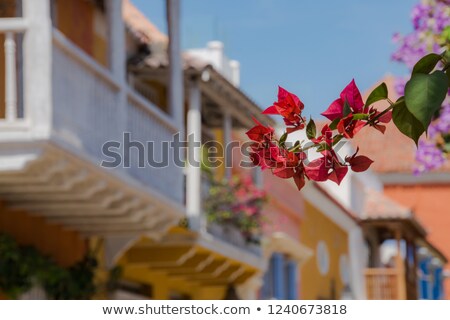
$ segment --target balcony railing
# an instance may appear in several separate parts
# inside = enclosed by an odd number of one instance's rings
[[[204,231],[218,239],[223,242],[246,251],[258,256],[262,255],[261,247],[258,243],[250,243],[244,236],[237,226],[233,224],[229,223],[213,222],[209,222],[207,217],[206,208],[203,208],[201,219],[203,220],[201,224],[204,225],[203,231]],[[206,199],[211,196],[209,192],[211,187],[211,180],[206,173],[202,175],[201,191],[203,204]]]
[[[372,300],[395,300],[400,299],[399,289],[398,284],[398,280],[399,274],[398,270],[391,268],[370,268],[365,271],[366,284],[367,294],[367,299]]]
[[[99,163],[105,156],[102,151],[102,146],[109,141],[118,141],[123,143],[125,132],[130,133],[131,140],[141,142],[145,148],[144,153],[139,156],[146,157],[149,151],[147,142],[152,142],[155,150],[150,150],[161,156],[163,151],[169,156],[168,164],[160,168],[150,168],[146,162],[144,167],[139,165],[140,161],[134,151],[130,152],[129,166],[123,169],[126,173],[142,183],[155,189],[180,204],[183,198],[182,189],[183,177],[181,168],[175,167],[170,149],[162,149],[163,143],[172,141],[174,134],[178,131],[171,118],[130,88],[124,88],[115,81],[109,70],[98,64],[90,57],[65,38],[60,32],[54,30],[54,42],[52,56],[53,130],[57,136],[85,153]]]
[[[22,62],[20,58],[21,39],[26,31],[27,27],[23,19],[21,18],[2,18],[0,26],[0,37],[3,41],[3,55],[3,61],[0,62],[3,66],[4,72],[4,78],[0,83],[3,83],[3,87],[0,91],[4,94],[2,98],[5,99],[0,103],[2,116],[0,122],[10,124],[16,121],[20,117],[22,116],[20,111],[22,104],[22,74],[21,70]]]

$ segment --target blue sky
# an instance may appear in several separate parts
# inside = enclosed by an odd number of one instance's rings
[[[417,0],[403,0],[399,1],[385,0],[326,0],[320,1],[308,0],[182,0],[182,48],[204,47],[209,40],[220,40],[224,42],[226,55],[241,62],[241,88],[263,108],[269,105],[276,100],[277,86],[282,86],[298,95],[305,104],[304,114],[316,116],[325,109],[337,97],[344,86],[354,78],[362,92],[388,73],[401,74],[407,71],[403,67],[390,61],[390,55],[396,47],[391,40],[392,34],[397,31],[404,33],[411,31],[410,12]],[[164,0],[131,0],[155,24],[163,31],[167,31],[165,17]]]

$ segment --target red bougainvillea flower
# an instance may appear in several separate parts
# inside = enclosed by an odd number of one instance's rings
[[[358,156],[357,153],[359,152],[359,148],[357,148],[356,152],[350,158],[348,155],[345,159],[347,163],[349,163],[350,166],[353,172],[362,172],[367,170],[373,162],[371,159],[365,156],[361,155]]]
[[[273,174],[281,178],[287,179],[293,177],[295,173],[295,169],[299,164],[299,158],[296,154],[285,149],[280,149],[278,156],[276,159],[276,167],[273,171]]]
[[[360,92],[356,85],[354,78],[343,90],[340,95],[340,98],[336,99],[328,108],[325,112],[320,114],[332,121],[339,118],[339,119],[344,117],[348,115],[348,113],[366,113],[364,109],[364,103],[361,96]],[[346,101],[350,110],[345,110],[345,105]]]
[[[381,114],[381,112],[377,111],[378,110],[372,107],[369,111],[369,119],[368,117],[369,122],[372,122],[371,125],[372,126],[379,131],[384,134],[386,127],[385,125],[381,125],[380,123],[389,123],[392,119],[392,111],[389,111],[374,121],[373,119]]]
[[[287,127],[286,131],[290,133],[304,128],[306,119],[301,116],[301,113],[304,108],[304,105],[301,101],[296,95],[291,93],[283,88],[279,86],[278,95],[278,101],[268,108],[262,112],[265,114],[281,115]]]
[[[341,164],[338,158],[336,153],[331,149],[331,145],[327,149],[321,152],[323,157],[317,159],[312,161],[305,167],[305,171],[308,178],[315,181],[322,181],[331,180],[339,185],[347,173],[348,172],[348,168],[345,164]]]
[[[337,126],[338,132],[348,139],[349,139],[353,138],[355,134],[361,130],[366,124],[366,122],[365,121],[353,119],[353,114],[349,114],[349,115],[340,120]]]
[[[319,136],[316,138],[312,138],[311,141],[316,144],[323,142],[330,146],[332,145],[332,140],[333,134],[328,124],[327,124],[325,125],[324,125],[321,131],[321,136]]]
[[[273,159],[278,155],[276,155],[278,148],[276,145],[271,142],[265,144],[259,143],[255,143],[250,146],[251,150],[249,156],[251,160],[255,166],[259,166],[263,170],[270,168],[274,168],[276,165],[276,161]]]
[[[267,127],[261,124],[260,122],[253,118],[253,119],[256,124],[256,126],[255,126],[248,131],[246,133],[249,138],[250,139],[257,142],[267,142],[272,140],[274,132],[274,130],[272,127],[268,126]]]
[[[303,163],[299,163],[301,164],[296,168],[295,169],[295,173],[293,177],[294,179],[294,181],[298,189],[299,190],[300,190],[304,187],[305,183],[305,172],[304,168]]]

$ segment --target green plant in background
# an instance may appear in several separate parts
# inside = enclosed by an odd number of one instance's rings
[[[25,258],[22,251],[14,240],[6,235],[0,234],[0,291],[4,292],[9,297],[14,299],[31,288],[33,284],[32,277],[35,271],[30,263],[30,257]]]
[[[67,268],[61,267],[49,258],[43,255],[33,247],[29,246],[19,246],[12,237],[4,234],[0,234],[0,290],[10,298],[15,299],[29,290],[35,285],[42,287],[49,299],[64,299],[68,300],[81,299],[90,299],[99,289],[95,282],[95,272],[98,266],[97,261],[93,254],[88,254],[79,262]],[[113,268],[110,272],[110,276],[106,284],[107,290],[116,288],[116,283],[121,274],[119,268]]]
[[[96,292],[96,286],[94,282],[95,274],[95,270],[97,266],[97,260],[89,255],[87,255],[83,260],[68,268],[64,268],[57,265],[45,257],[46,262],[41,267],[37,275],[38,283],[40,283],[47,295],[51,299],[59,300],[90,299]]]
[[[236,227],[241,233],[248,243],[259,243],[261,237],[264,220],[263,221],[262,208],[268,199],[266,193],[255,186],[250,177],[245,177],[241,178],[236,176],[229,180],[216,180],[210,176],[210,184],[209,193],[204,202],[204,208],[207,219],[209,223],[215,223],[221,225],[230,225]]]

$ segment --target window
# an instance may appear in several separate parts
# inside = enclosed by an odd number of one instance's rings
[[[298,270],[296,261],[281,253],[274,253],[270,260],[269,267],[264,277],[264,282],[261,294],[261,299],[286,299],[291,300],[298,299],[298,295],[297,291],[298,285]]]
[[[329,256],[329,252],[326,244],[324,241],[320,241],[317,245],[316,252],[317,266],[321,275],[325,275],[328,273],[329,269],[330,260]]]
[[[350,268],[347,255],[344,254],[340,256],[339,263],[340,276],[341,280],[344,285],[349,285],[350,283],[350,276],[349,272]]]

